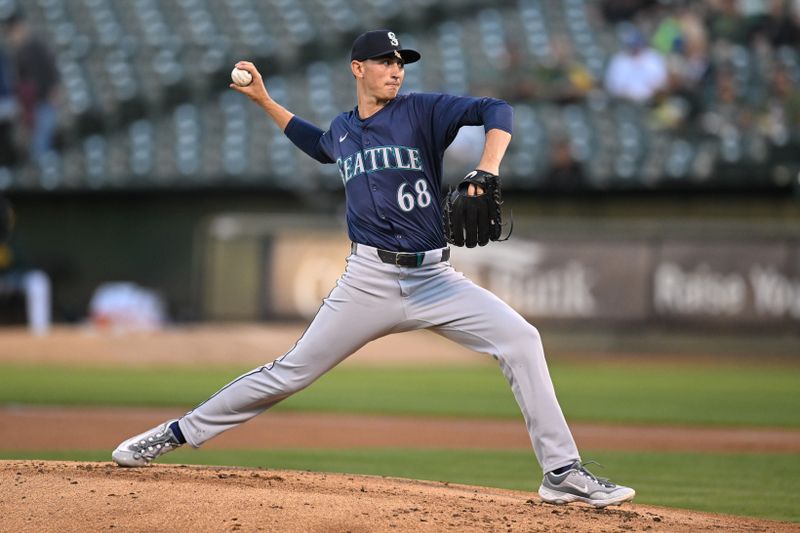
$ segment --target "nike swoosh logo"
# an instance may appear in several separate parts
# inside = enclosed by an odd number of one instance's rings
[[[348,132],[339,138],[339,142],[341,143],[342,142],[346,139],[349,134],[349,132]]]
[[[573,483],[569,481],[565,481],[565,483],[578,490],[585,493],[588,491],[588,485],[584,484],[583,486]]]

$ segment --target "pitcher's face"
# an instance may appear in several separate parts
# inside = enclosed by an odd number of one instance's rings
[[[405,73],[404,68],[404,64],[401,58],[392,56],[387,56],[358,62],[353,62],[360,65],[360,71],[363,75],[363,83],[367,93],[373,96],[378,100],[390,100],[396,97],[402,85]]]

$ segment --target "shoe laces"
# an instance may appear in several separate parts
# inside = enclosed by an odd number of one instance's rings
[[[615,485],[606,478],[600,478],[591,473],[588,469],[585,468],[587,465],[594,464],[604,469],[603,465],[593,460],[588,461],[578,464],[575,468],[579,474],[586,477],[600,485],[607,488],[613,488]]]
[[[163,430],[140,440],[133,444],[135,448],[136,452],[148,458],[152,459],[166,451],[180,446],[169,428],[168,427]]]

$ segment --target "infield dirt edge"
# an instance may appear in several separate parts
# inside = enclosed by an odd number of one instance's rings
[[[553,506],[542,503],[536,494],[519,491],[388,477],[243,468],[158,465],[140,469],[122,469],[110,463],[39,461],[0,461],[0,483],[4,488],[0,501],[5,526],[10,531],[75,531],[124,530],[173,531],[183,529],[197,531],[354,531],[547,531],[570,530],[591,532],[610,531],[694,532],[707,530],[742,531],[800,531],[800,525],[795,524],[633,504],[600,510],[583,505]]]

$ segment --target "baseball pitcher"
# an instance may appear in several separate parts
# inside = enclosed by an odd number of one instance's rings
[[[538,494],[549,503],[585,502],[600,508],[634,499],[635,490],[597,478],[584,467],[554,392],[538,331],[498,297],[471,282],[449,264],[449,244],[472,247],[503,239],[499,168],[512,134],[512,108],[502,100],[437,94],[399,94],[406,66],[421,59],[419,52],[402,47],[395,33],[384,29],[361,34],[352,44],[350,69],[355,80],[357,107],[334,118],[327,132],[294,115],[271,98],[259,72],[251,62],[241,61],[235,67],[250,74],[235,77],[231,88],[249,97],[273,120],[297,147],[319,162],[336,164],[346,191],[346,217],[351,247],[345,271],[296,345],[275,360],[235,379],[193,410],[121,443],[111,456],[119,466],[140,467],[185,443],[197,448],[222,432],[236,427],[307,386],[370,341],[392,333],[427,328],[473,350],[490,354],[497,360],[522,411],[536,457],[545,474]],[[446,194],[441,191],[443,153],[464,125],[483,125],[487,136],[478,166],[454,190]]]

